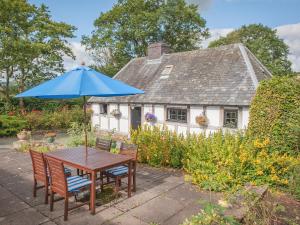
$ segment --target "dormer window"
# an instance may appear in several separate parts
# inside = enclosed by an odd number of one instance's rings
[[[161,74],[162,75],[169,75],[171,72],[173,68],[173,65],[166,65],[164,69]]]

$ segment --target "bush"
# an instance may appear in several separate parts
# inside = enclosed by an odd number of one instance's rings
[[[182,168],[182,160],[184,157],[184,151],[185,147],[184,142],[184,136],[179,136],[174,132],[172,132],[166,129],[160,129],[157,127],[146,126],[142,129],[132,130],[131,135],[131,141],[139,146],[139,151],[138,155],[140,162],[147,163],[153,166],[170,166],[176,168]]]
[[[62,129],[66,129],[70,128],[70,125],[75,122],[78,123],[83,124],[84,120],[84,115],[83,111],[81,107],[74,107],[71,109],[64,108],[58,111],[50,112],[52,111],[44,111],[34,110],[29,113],[25,114],[25,118],[28,122],[30,129],[35,130],[45,130]],[[87,117],[90,118],[90,113],[88,113]]]
[[[15,116],[0,115],[0,137],[9,136],[14,136],[20,131],[23,129],[28,127],[27,121],[19,117]]]
[[[207,137],[203,134],[195,135],[191,135],[184,137],[176,134],[165,129],[160,129],[156,127],[147,127],[136,131],[132,131],[131,138],[132,142],[139,146],[138,158],[140,162],[149,164],[153,166],[168,166],[176,168],[184,168],[187,173],[186,178],[204,189],[216,191],[224,191],[235,190],[249,182],[255,185],[268,184],[272,186],[287,188],[291,175],[291,171],[300,163],[299,158],[271,150],[270,140],[266,139],[262,141],[249,139],[244,133],[227,133],[217,132]]]
[[[73,147],[81,146],[85,145],[85,137],[84,128],[81,124],[74,122],[72,122],[67,132],[70,138],[68,142],[68,146]],[[96,137],[93,131],[88,131],[87,136],[88,136],[87,141],[88,139],[88,143],[87,143],[89,147],[95,147],[96,143]]]
[[[284,153],[295,154],[299,154],[300,132],[300,81],[299,77],[273,77],[272,79],[261,82],[258,88],[255,96],[252,102],[250,110],[250,118],[248,131],[251,138],[263,140],[268,138],[270,141],[271,151],[279,151]]]
[[[189,219],[186,219],[182,225],[238,225],[241,224],[237,222],[233,217],[224,215],[224,209],[220,206],[209,203],[207,203],[204,208],[198,214],[193,216]]]

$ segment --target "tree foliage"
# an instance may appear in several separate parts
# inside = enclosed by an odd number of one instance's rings
[[[288,59],[289,48],[278,36],[275,30],[261,24],[252,24],[250,25],[245,25],[238,29],[234,31],[229,33],[226,37],[222,37],[219,39],[210,43],[209,47],[215,47],[229,44],[238,43],[242,43],[254,53],[257,58],[268,68],[273,75],[287,75],[292,73],[291,67],[291,63]]]
[[[1,55],[0,71],[6,74],[7,80],[6,94],[8,98],[9,85],[9,81],[12,77],[17,83],[20,91],[24,90],[25,86],[30,86],[42,80],[48,79],[63,71],[63,55],[73,56],[71,49],[67,44],[66,38],[72,38],[75,27],[62,22],[56,22],[52,20],[47,7],[44,4],[39,7],[30,4],[25,0],[2,0],[0,3],[0,57]]]
[[[175,51],[185,51],[197,48],[202,39],[208,37],[208,31],[205,26],[206,22],[199,14],[195,5],[187,5],[184,0],[119,0],[110,11],[101,14],[94,22],[95,29],[90,37],[84,36],[82,42],[88,50],[90,50],[95,59],[95,61],[102,72],[112,75],[122,68],[131,58],[145,56],[146,54],[147,46],[151,43],[164,40],[163,41],[170,45],[171,49]]]
[[[250,118],[248,130],[250,137],[261,139],[269,139],[273,150],[294,154],[299,154],[300,134],[300,79],[294,76],[295,77],[274,77],[270,80],[263,81],[258,88],[255,96],[252,102],[250,110]]]

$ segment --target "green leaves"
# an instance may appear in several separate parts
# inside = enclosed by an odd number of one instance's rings
[[[248,131],[252,138],[270,138],[271,140],[272,149],[280,152],[292,154],[299,154],[300,134],[300,80],[296,77],[275,77],[270,80],[261,82],[261,83],[252,102],[250,110],[250,118]]]
[[[114,75],[118,71],[133,57],[141,57],[146,55],[147,47],[150,43],[163,41],[170,45],[172,51],[185,51],[198,48],[200,41],[204,38],[208,37],[208,31],[205,26],[206,22],[199,14],[196,7],[192,5],[187,5],[184,0],[119,0],[110,11],[103,13],[94,22],[95,29],[90,37],[84,36],[82,42],[91,53],[97,62],[96,66],[103,72],[109,75]]]
[[[30,4],[23,0],[4,0],[0,2],[0,55],[1,59],[0,66],[0,71],[4,71],[9,79],[14,78],[18,85],[21,92],[27,86],[31,86],[38,82],[51,78],[57,74],[63,72],[63,55],[74,57],[70,48],[67,44],[66,38],[72,38],[75,27],[62,22],[56,22],[52,20],[48,9],[44,4],[39,7]]]
[[[209,47],[216,47],[218,46],[236,43],[243,43],[270,71],[274,75],[288,75],[292,73],[291,66],[291,62],[287,59],[289,51],[288,46],[280,39],[276,33],[276,30],[273,30],[270,28],[261,24],[252,24],[250,25],[245,25],[238,29],[228,34],[228,35],[210,43]]]

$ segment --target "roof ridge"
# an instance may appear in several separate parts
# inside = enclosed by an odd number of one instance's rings
[[[255,88],[256,89],[258,85],[258,80],[254,70],[252,64],[246,51],[246,49],[244,45],[242,44],[238,44],[238,46],[241,52],[243,58],[247,67],[247,69],[249,73]]]
[[[271,77],[273,76],[271,72],[267,69],[267,67],[263,65],[261,61],[250,51],[251,50],[246,47],[248,46],[244,46],[244,47],[248,53],[252,56],[253,56],[254,60],[268,73]]]

